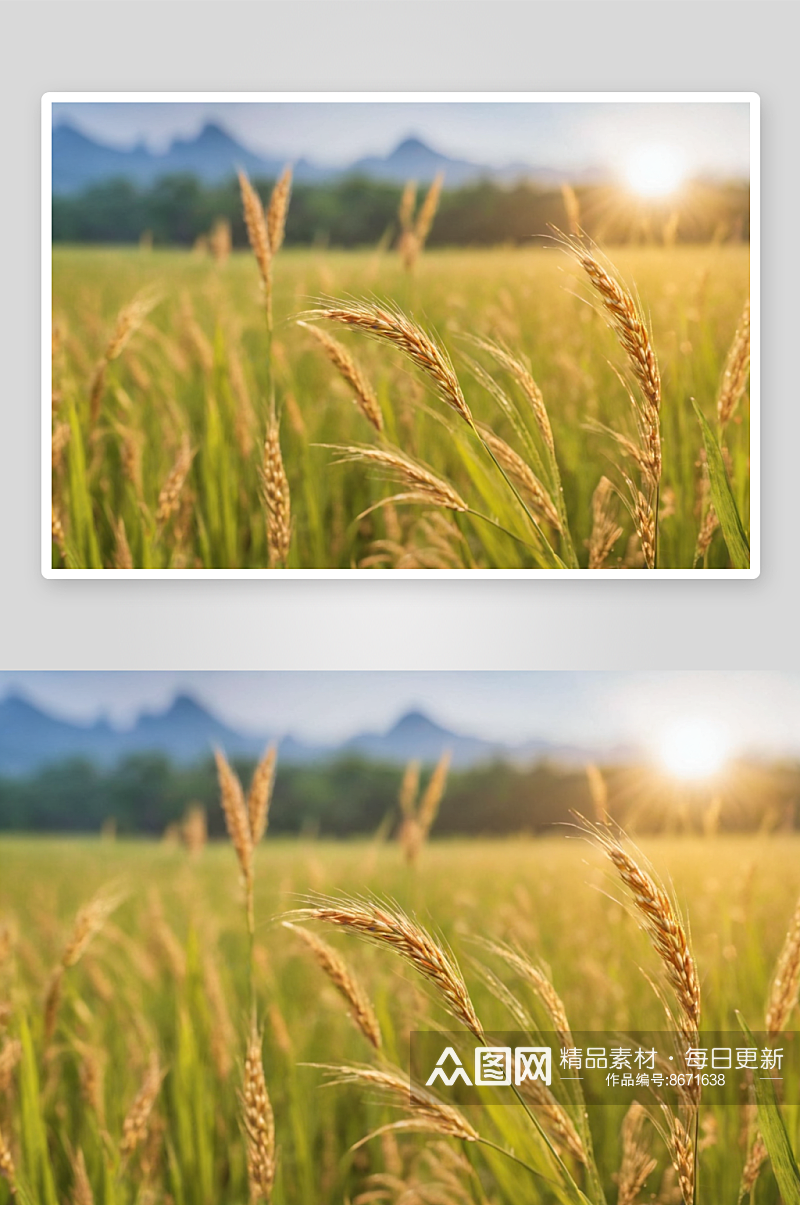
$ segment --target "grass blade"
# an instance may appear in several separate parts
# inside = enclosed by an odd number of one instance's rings
[[[734,497],[720,448],[708,422],[695,402],[692,403],[700,424],[706,453],[712,500],[718,515],[724,538],[734,567],[739,569],[749,568],[750,562],[749,544]]]
[[[789,1139],[772,1080],[753,1076],[758,1114],[758,1121],[784,1205],[800,1205],[800,1173]],[[753,1043],[753,1037],[745,1021],[738,1015],[740,1026],[749,1040]]]

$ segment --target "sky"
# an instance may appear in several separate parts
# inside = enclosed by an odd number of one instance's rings
[[[366,154],[387,155],[404,137],[417,136],[447,155],[497,167],[511,163],[565,170],[593,167],[622,172],[631,154],[654,143],[680,154],[690,174],[745,176],[749,173],[749,106],[742,103],[704,102],[521,102],[363,102],[359,103],[279,102],[67,102],[54,104],[53,123],[68,121],[93,138],[116,146],[130,147],[143,140],[152,150],[164,150],[174,137],[192,138],[209,119],[223,126],[249,150],[291,160],[304,156],[327,166],[341,167]]]
[[[800,674],[752,671],[578,672],[569,671],[353,672],[323,671],[73,672],[4,672],[0,673],[0,698],[16,692],[60,717],[88,722],[107,714],[117,725],[128,726],[142,709],[165,710],[177,692],[188,692],[217,716],[240,730],[279,736],[289,733],[315,742],[334,743],[361,731],[383,731],[409,709],[419,708],[435,720],[459,733],[515,743],[534,737],[601,748],[630,743],[647,746],[678,721],[710,719],[723,726],[735,748],[764,755],[800,753]]]

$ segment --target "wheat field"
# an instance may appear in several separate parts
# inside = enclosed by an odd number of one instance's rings
[[[606,829],[540,839],[422,842],[409,857],[382,833],[369,842],[253,841],[265,819],[269,772],[246,793],[234,778],[223,777],[222,796],[232,842],[208,844],[197,834],[180,843],[6,838],[0,847],[0,1152],[0,1202],[209,1205],[271,1200],[276,1205],[364,1205],[379,1201],[507,1205],[520,1202],[735,1202],[755,1152],[754,1200],[778,1202],[771,1162],[759,1154],[755,1109],[683,1102],[698,1111],[690,1186],[680,1176],[681,1159],[638,1111],[611,1105],[577,1112],[573,1101],[550,1101],[540,1131],[521,1108],[465,1109],[452,1115],[426,1100],[408,1100],[408,1036],[413,1029],[508,1029],[510,1000],[576,1031],[663,1028],[663,1011],[653,985],[676,997],[682,1029],[696,1025],[701,994],[703,1027],[736,1030],[738,1009],[751,1028],[763,1027],[767,999],[781,1012],[775,1028],[790,1031],[796,1022],[798,942],[790,923],[799,890],[796,836],[650,838],[641,853],[624,854]],[[800,1121],[791,1088],[782,1114],[796,1150]],[[797,1180],[782,1181],[783,1201],[797,1201]],[[516,965],[496,956],[510,944],[518,953]],[[776,963],[783,968],[781,991],[772,980]]]
[[[545,247],[425,251],[409,269],[395,250],[281,249],[266,259],[251,228],[256,253],[53,247],[53,564],[54,568],[237,569],[331,569],[744,568],[749,564],[749,247],[740,243],[598,247],[558,237]]]

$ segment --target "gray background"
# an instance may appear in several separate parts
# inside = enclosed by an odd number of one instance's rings
[[[0,664],[6,668],[620,668],[797,668],[797,484],[800,442],[798,282],[798,104],[796,48],[797,6],[793,3],[560,2],[556,3],[364,2],[106,3],[0,3],[4,60],[2,76],[2,216],[0,502],[2,585]],[[45,581],[40,575],[39,131],[41,95],[48,90],[283,90],[746,90],[760,93],[762,104],[763,287],[762,574],[756,581],[484,581],[466,582],[366,581]]]

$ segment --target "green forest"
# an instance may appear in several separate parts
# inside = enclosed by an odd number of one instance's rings
[[[221,218],[229,223],[234,247],[245,247],[247,242],[238,183],[233,178],[227,186],[205,186],[192,175],[169,175],[143,190],[123,178],[91,187],[76,196],[55,196],[52,208],[53,242],[119,244],[143,241],[157,245],[195,245]],[[701,242],[749,239],[749,187],[745,185],[715,185],[695,182],[686,185],[677,199],[643,202],[609,185],[582,186],[567,195],[576,206],[582,228],[597,241],[606,243]],[[494,246],[500,244],[523,244],[549,237],[551,226],[568,229],[569,217],[563,191],[522,183],[508,187],[485,181],[455,190],[444,190],[428,246]],[[352,176],[330,186],[295,184],[286,225],[286,245],[356,247],[389,244],[398,230],[397,215],[402,189],[396,185]],[[252,181],[262,196],[268,196],[274,181]]]
[[[111,825],[118,833],[158,836],[181,820],[190,806],[200,804],[206,811],[210,836],[223,836],[224,825],[213,758],[191,766],[178,766],[163,755],[134,755],[107,770],[81,759],[52,764],[25,778],[0,778],[0,830],[89,833]],[[758,831],[798,827],[800,765],[766,766],[741,762],[733,766],[720,783],[690,784],[673,782],[646,766],[602,766],[608,793],[608,812],[626,828],[640,832]],[[566,769],[544,761],[524,769],[500,762],[450,773],[433,836],[535,834],[572,822],[572,813],[595,814],[596,804],[583,769]],[[270,813],[271,834],[340,838],[377,833],[391,835],[400,819],[398,800],[403,767],[348,757],[326,764],[279,766]],[[255,763],[235,758],[232,763],[245,783],[250,780]]]

